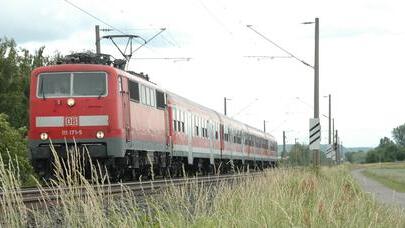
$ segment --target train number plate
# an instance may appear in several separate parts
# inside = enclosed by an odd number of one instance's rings
[[[77,116],[66,116],[65,119],[65,126],[78,126],[79,122],[79,120]]]

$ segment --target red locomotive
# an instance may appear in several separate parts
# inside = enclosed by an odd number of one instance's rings
[[[51,172],[52,157],[50,142],[61,157],[66,157],[68,147],[75,145],[80,148],[86,147],[92,159],[104,164],[108,169],[111,176],[118,178],[135,178],[140,175],[147,176],[153,166],[155,174],[165,174],[167,170],[173,175],[181,173],[184,166],[187,171],[210,173],[217,167],[222,167],[224,171],[233,167],[243,169],[249,166],[262,168],[275,165],[277,158],[277,143],[271,135],[225,116],[166,90],[149,81],[147,75],[128,72],[106,64],[84,63],[78,63],[61,64],[37,68],[32,72],[30,87],[30,114],[29,149],[32,163],[41,176],[48,176]]]

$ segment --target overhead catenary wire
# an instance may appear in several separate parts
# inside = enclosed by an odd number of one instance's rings
[[[144,58],[132,58],[130,59],[141,60],[173,60],[174,62],[181,61],[189,61],[193,59],[190,57],[146,57]]]
[[[256,30],[254,29],[252,25],[246,25],[247,27],[267,41],[279,48],[281,50],[289,55],[293,58],[297,60],[307,66],[314,68],[314,67],[303,60],[297,57],[293,54],[282,47],[262,34]]]
[[[159,32],[147,40],[141,45],[129,54],[131,55],[138,50],[143,47],[147,44],[152,40],[158,36],[159,35],[167,29],[165,28],[161,28]]]
[[[256,98],[251,102],[249,103],[235,114],[232,116],[230,117],[233,118],[237,116],[242,113],[242,112],[246,110],[250,107],[256,102],[260,99]]]
[[[114,26],[110,24],[98,17],[94,15],[82,8],[68,0],[64,0],[65,2],[82,12],[96,20],[100,22],[106,26],[109,27],[114,30],[119,32],[120,33],[124,35],[128,35],[128,34]],[[141,44],[140,42],[136,41],[137,43]]]
[[[219,18],[202,2],[204,1],[198,0],[199,2],[208,14],[213,18],[215,22],[219,24],[228,34],[233,35],[233,34]]]
[[[315,108],[314,107],[308,103],[302,100],[301,98],[297,97],[296,98],[296,99],[307,106],[311,109]],[[321,113],[322,116],[328,119],[329,119],[329,116],[325,114],[323,114]]]
[[[127,35],[126,33],[117,28],[106,22],[98,17],[83,9],[77,5],[68,0],[63,0],[67,3],[79,10],[91,17],[107,26],[125,35]]]
[[[242,57],[249,58],[255,58],[259,60],[260,59],[270,59],[272,60],[278,58],[293,58],[290,56],[272,56],[256,55],[258,56],[252,55],[248,55],[250,56],[244,56]]]

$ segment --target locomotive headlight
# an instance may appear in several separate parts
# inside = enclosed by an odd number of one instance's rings
[[[75,100],[73,98],[69,98],[67,101],[68,106],[72,107],[73,106],[75,105]]]
[[[104,132],[103,131],[99,131],[96,133],[96,137],[99,139],[105,138],[104,137]]]
[[[44,141],[48,139],[48,134],[46,133],[41,133],[40,135],[40,139]]]

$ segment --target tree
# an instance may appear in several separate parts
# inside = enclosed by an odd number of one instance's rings
[[[297,165],[310,165],[312,161],[312,154],[308,146],[297,143],[295,144],[294,144],[290,151],[288,155],[288,161],[290,164]]]
[[[7,168],[10,161],[14,167],[18,167],[20,177],[23,182],[28,181],[30,177],[33,173],[33,170],[28,160],[27,153],[26,154],[27,148],[26,141],[23,136],[26,132],[26,128],[16,129],[10,126],[7,115],[3,114],[0,114],[0,154]]]
[[[364,163],[366,159],[366,155],[367,155],[364,151],[360,150],[361,151],[353,152],[347,152],[345,155],[346,159],[351,163]]]
[[[405,146],[405,124],[403,124],[393,129],[392,133],[394,140],[397,144],[401,146]]]
[[[31,55],[28,50],[22,49],[18,49],[14,40],[5,38],[0,39],[0,113],[4,113],[8,115],[11,126],[18,128],[28,125],[28,111],[29,89],[30,74],[33,69],[37,67],[46,65],[55,62],[55,59],[43,56],[44,47],[39,48],[34,55]]]
[[[375,162],[390,162],[404,160],[405,158],[405,151],[403,147],[399,146],[393,142],[393,141],[386,137],[385,137],[381,139],[380,138],[380,142],[379,146],[372,150],[368,152],[366,158],[366,162],[370,163]]]

